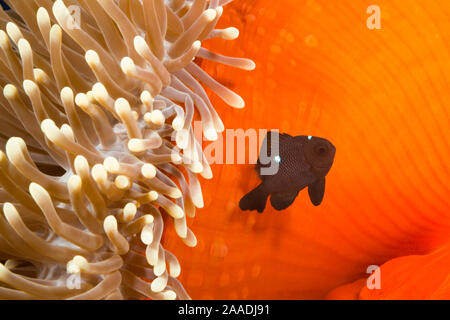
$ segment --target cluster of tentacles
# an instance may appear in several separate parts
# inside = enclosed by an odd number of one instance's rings
[[[193,61],[195,56],[248,70],[255,68],[251,60],[221,56],[201,47],[201,41],[216,37],[230,40],[239,36],[236,28],[215,29],[227,0],[8,0],[9,10],[0,12],[0,81],[3,93],[0,97],[0,146],[6,152],[0,151],[0,299],[189,299],[188,295],[176,278],[180,273],[180,266],[175,256],[163,248],[161,241],[164,217],[173,219],[176,232],[187,246],[196,246],[196,238],[185,222],[187,217],[194,217],[195,209],[204,206],[197,174],[211,179],[212,173],[203,153],[201,143],[194,138],[192,125],[195,112],[201,118],[203,134],[207,140],[215,140],[224,127],[200,82],[211,89],[231,106],[239,108],[245,105],[240,97],[214,80]]]

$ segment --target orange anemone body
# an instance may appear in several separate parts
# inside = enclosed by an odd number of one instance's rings
[[[249,57],[258,64],[254,72],[230,71],[230,67],[218,66],[205,60],[202,64],[210,74],[242,95],[247,104],[245,109],[229,109],[218,97],[213,100],[227,128],[279,129],[293,135],[313,135],[329,139],[337,148],[335,161],[328,175],[324,202],[317,208],[311,204],[305,191],[301,192],[293,205],[283,212],[277,212],[268,205],[264,213],[242,212],[238,206],[239,199],[259,183],[253,165],[217,164],[212,166],[214,179],[202,182],[205,205],[189,223],[198,238],[197,248],[187,248],[167,235],[165,239],[167,248],[177,255],[183,268],[181,280],[194,299],[289,299],[344,298],[387,299],[450,298],[450,247],[445,245],[449,240],[450,218],[449,201],[450,125],[450,2],[445,0],[421,2],[410,0],[400,2],[381,0],[377,2],[381,12],[381,29],[369,29],[366,22],[371,1],[357,0],[333,1],[304,0],[266,1],[236,1],[226,7],[221,26],[237,26],[242,33],[236,42],[224,44],[211,40],[208,45],[223,54]],[[365,285],[369,265],[381,265],[381,290],[369,290]]]

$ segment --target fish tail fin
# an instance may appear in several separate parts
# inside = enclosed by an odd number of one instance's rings
[[[265,192],[262,182],[260,185],[248,193],[243,197],[241,199],[239,203],[239,207],[243,210],[257,210],[260,214],[264,211],[269,193]]]

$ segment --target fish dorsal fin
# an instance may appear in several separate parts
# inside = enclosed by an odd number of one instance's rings
[[[295,191],[293,192],[285,192],[273,193],[271,196],[270,201],[273,207],[277,210],[283,210],[287,208],[293,203],[297,196],[299,192],[300,191]]]
[[[318,206],[322,201],[324,196],[325,188],[325,177],[322,178],[317,180],[312,184],[308,186],[308,193],[311,201],[313,205]]]
[[[264,163],[265,161],[261,161],[261,159],[268,158],[272,158],[280,154],[282,146],[288,145],[294,138],[288,134],[283,133],[279,134],[278,132],[272,131],[267,132],[262,145],[261,146],[259,156],[255,168],[259,176],[261,167],[266,167],[270,166],[270,163]],[[275,147],[278,152],[276,151],[272,154],[272,146]],[[272,139],[278,134],[278,139],[272,142]]]
[[[264,151],[262,147],[267,146],[267,155],[271,155],[274,156],[276,155],[272,155],[272,145],[273,144],[273,146],[277,146],[279,151],[280,145],[281,147],[284,143],[288,143],[291,142],[294,138],[288,134],[284,133],[279,133],[275,131],[271,131],[267,132],[260,150],[260,153]],[[278,141],[274,141],[273,143],[272,142],[272,139],[276,137],[278,134]]]

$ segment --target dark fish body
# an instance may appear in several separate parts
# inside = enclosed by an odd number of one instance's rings
[[[262,181],[262,183],[246,195],[240,200],[239,205],[242,210],[257,210],[259,213],[264,211],[268,197],[270,196],[270,200],[273,207],[277,210],[283,210],[291,205],[301,190],[308,187],[308,191],[311,202],[316,206],[321,203],[324,195],[325,187],[325,177],[332,165],[335,153],[335,147],[327,140],[322,138],[307,136],[291,136],[287,134],[279,134],[276,132],[268,132],[263,143],[258,161],[255,167]],[[279,169],[271,174],[262,174],[262,170],[270,167],[273,163],[267,163],[270,158],[272,162],[275,158]],[[267,151],[263,148],[267,145]],[[263,154],[267,156],[262,158]]]

